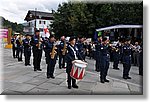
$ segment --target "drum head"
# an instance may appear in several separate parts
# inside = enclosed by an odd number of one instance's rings
[[[84,68],[88,65],[85,64],[79,63],[74,63],[76,67],[77,66],[79,68]]]
[[[87,64],[87,63],[80,60],[73,60],[77,63]]]

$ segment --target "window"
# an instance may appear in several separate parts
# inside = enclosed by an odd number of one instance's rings
[[[43,32],[43,28],[39,28],[40,32]]]
[[[44,25],[46,23],[44,20]]]
[[[41,20],[40,19],[39,24],[41,24]]]

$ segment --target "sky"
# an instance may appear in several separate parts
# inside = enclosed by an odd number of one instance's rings
[[[29,9],[30,10],[35,10],[36,7],[38,11],[51,12],[52,9],[57,10],[58,4],[62,4],[62,2],[66,2],[69,0],[0,0],[0,16],[1,16],[8,20],[12,22],[23,23],[25,22],[24,19]]]
[[[59,4],[62,4],[62,2],[75,1],[93,1],[91,2],[97,1],[101,2],[102,1],[106,1],[110,2],[115,1],[140,1],[142,0],[0,0],[0,16],[1,16],[8,20],[12,22],[23,23],[25,22],[24,19],[29,9],[30,10],[35,10],[36,7],[38,11],[51,12],[52,9],[57,10]]]

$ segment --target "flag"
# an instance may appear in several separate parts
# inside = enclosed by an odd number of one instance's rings
[[[48,38],[49,38],[50,34],[50,33],[47,27],[45,25],[44,27],[44,31],[45,35],[44,36]]]
[[[101,36],[102,36],[102,32],[98,32],[98,37]]]

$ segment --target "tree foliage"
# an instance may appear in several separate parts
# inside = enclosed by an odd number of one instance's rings
[[[6,18],[1,17],[0,18],[2,21],[2,27],[5,28],[12,28],[13,32],[17,32],[23,34],[23,25],[22,24],[18,24],[15,22],[16,23],[10,22],[11,21],[4,19]]]
[[[54,13],[54,21],[52,25],[53,31],[59,36],[64,35],[68,36],[75,35],[82,35],[86,37],[93,37],[93,35],[95,31],[96,28],[106,27],[108,26],[120,24],[138,24],[142,25],[143,23],[143,2],[139,3],[124,4],[118,3],[101,4],[99,3],[82,3],[84,2],[74,3],[69,2],[67,3],[63,3],[63,4],[58,6],[58,10]]]

